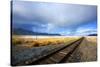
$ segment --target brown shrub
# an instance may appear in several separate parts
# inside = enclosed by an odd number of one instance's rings
[[[38,45],[40,44],[36,42],[33,46],[36,47],[40,46]]]

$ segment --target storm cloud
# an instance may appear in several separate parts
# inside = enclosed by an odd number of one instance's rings
[[[78,33],[81,33],[85,31],[77,32],[77,31],[81,29],[81,30],[86,29],[85,26],[86,25],[87,25],[87,29],[92,32],[92,30],[96,29],[95,30],[96,33],[97,25],[96,26],[97,22],[97,6],[91,5],[82,5],[72,4],[68,4],[52,3],[39,2],[23,1],[13,1],[13,26],[15,27],[19,27],[19,29],[22,25],[24,27],[22,28],[27,28],[28,30],[28,26],[30,30],[32,30],[37,29],[38,33],[40,30],[40,32],[44,32],[44,31],[48,33],[59,33],[63,35],[81,35]],[[87,32],[85,33],[90,33],[88,32]],[[96,25],[93,25],[94,24]],[[92,27],[94,28],[91,28]]]

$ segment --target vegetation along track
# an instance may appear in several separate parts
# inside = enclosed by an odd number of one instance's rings
[[[85,38],[83,37],[67,45],[53,51],[52,51],[46,55],[41,57],[40,58],[35,60],[36,61],[32,61],[32,59],[31,59],[27,61],[23,64],[16,64],[19,65],[31,65],[44,64],[50,64],[63,63],[65,62],[76,49],[80,44],[83,40]]]

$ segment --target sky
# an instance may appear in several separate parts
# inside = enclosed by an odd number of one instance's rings
[[[87,5],[71,4],[54,3],[39,2],[23,1],[13,1],[12,8],[12,12],[13,16],[12,20],[13,28],[19,28],[32,31],[35,32],[48,33],[59,34],[69,36],[82,36],[92,34],[97,34],[97,6],[93,5]]]

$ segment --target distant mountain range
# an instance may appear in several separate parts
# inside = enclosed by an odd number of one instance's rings
[[[61,34],[53,34],[47,33],[35,32],[28,30],[20,28],[14,28],[13,27],[12,34],[19,35],[41,35],[46,36],[44,35],[49,36],[61,36]],[[90,34],[87,36],[97,36],[97,34]]]
[[[87,36],[97,36],[97,34],[90,34]]]
[[[13,28],[12,33],[12,34],[19,35],[42,35],[55,36],[60,36],[60,34],[54,34],[46,33],[34,32],[32,31],[19,28]]]

